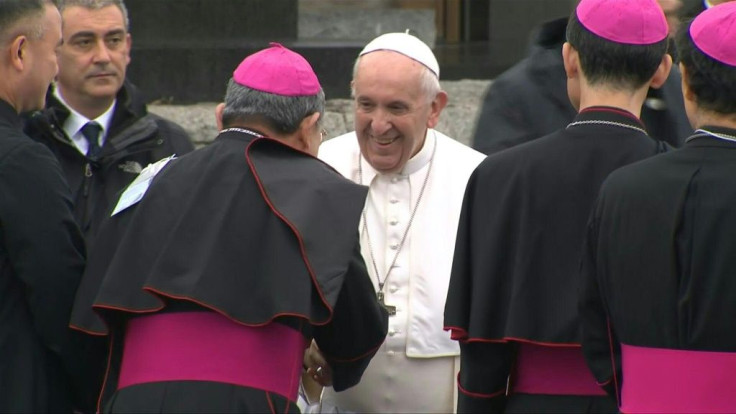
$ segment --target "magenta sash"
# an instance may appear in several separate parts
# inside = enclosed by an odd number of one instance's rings
[[[581,350],[580,346],[549,346],[531,343],[519,342],[515,375],[513,380],[512,393],[560,395],[571,395],[602,396],[606,394],[597,383],[594,377],[588,368]]]
[[[736,353],[725,352],[698,351],[640,347],[622,344],[622,400],[621,411],[641,413],[711,412],[736,413]]]
[[[239,324],[215,312],[182,312],[178,313],[161,313],[137,317],[128,321],[118,384],[118,389],[137,384],[152,382],[193,380],[219,382],[254,388],[279,394],[296,402],[304,350],[308,344],[300,332],[279,323],[271,323],[262,327],[251,327]]]

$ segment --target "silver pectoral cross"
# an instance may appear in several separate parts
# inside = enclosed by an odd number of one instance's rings
[[[382,291],[378,291],[377,294],[377,298],[380,305],[388,312],[389,316],[393,316],[396,315],[397,310],[396,306],[388,305],[385,303],[384,294]]]

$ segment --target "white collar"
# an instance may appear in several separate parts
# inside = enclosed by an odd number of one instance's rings
[[[407,162],[401,171],[397,173],[392,173],[384,174],[377,171],[366,161],[364,157],[359,154],[359,160],[363,173],[363,185],[370,185],[377,174],[385,177],[398,176],[404,177],[409,176],[419,171],[429,163],[432,155],[432,150],[435,145],[436,135],[434,129],[427,129],[423,146],[421,150],[411,158]]]
[[[98,117],[92,120],[89,119],[72,108],[62,97],[58,87],[55,87],[53,91],[54,96],[70,111],[70,114],[64,122],[63,129],[67,136],[71,138],[76,143],[77,139],[85,140],[81,135],[81,128],[90,121],[96,121],[102,128],[100,135],[100,145],[103,144],[110,126],[116,104],[116,100],[114,100],[109,108],[102,114]]]

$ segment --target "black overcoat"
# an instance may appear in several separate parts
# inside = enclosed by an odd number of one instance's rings
[[[68,324],[75,293],[84,268],[84,241],[72,215],[72,201],[60,167],[53,155],[46,147],[33,141],[23,133],[21,119],[8,103],[0,100],[0,353],[0,412],[40,413],[45,412],[67,412],[71,410],[69,379],[66,358],[70,331]]]

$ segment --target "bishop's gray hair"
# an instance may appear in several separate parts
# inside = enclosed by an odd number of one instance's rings
[[[222,118],[224,127],[231,127],[238,121],[251,121],[266,122],[273,130],[285,134],[296,132],[304,118],[314,113],[320,113],[319,123],[323,119],[325,103],[325,94],[321,88],[317,95],[292,97],[278,95],[260,91],[241,85],[231,79],[228,84],[224,101],[225,105]]]
[[[65,8],[76,6],[92,10],[96,10],[113,5],[119,8],[122,14],[126,31],[129,31],[129,18],[128,11],[123,0],[54,0],[62,14]]]

